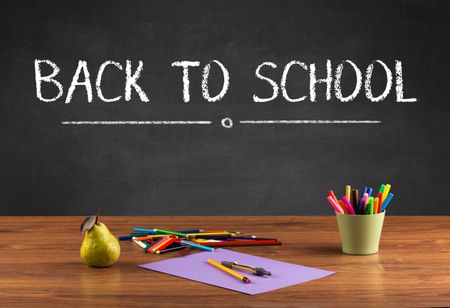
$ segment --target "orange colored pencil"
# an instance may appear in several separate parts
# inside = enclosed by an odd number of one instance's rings
[[[380,191],[378,194],[378,198],[379,202],[378,211],[377,213],[381,212],[381,208],[383,203],[383,199],[382,194]]]

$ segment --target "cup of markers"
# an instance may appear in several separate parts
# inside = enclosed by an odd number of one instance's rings
[[[365,186],[360,191],[357,189],[352,189],[350,185],[346,185],[345,194],[341,199],[337,198],[332,190],[328,192],[327,199],[334,209],[336,214],[338,226],[342,247],[342,251],[347,254],[363,255],[374,254],[379,251],[379,246],[386,209],[394,196],[391,191],[391,184],[382,184],[377,194],[373,196],[373,188]]]

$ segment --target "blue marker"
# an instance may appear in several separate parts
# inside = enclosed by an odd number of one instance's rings
[[[209,247],[204,245],[198,244],[188,241],[183,240],[179,242],[181,243],[195,248],[196,248],[212,252],[214,251],[214,248]]]
[[[362,193],[361,194],[362,197],[366,192],[367,194],[367,189],[368,187],[367,186],[363,186],[361,190]]]
[[[386,210],[385,209],[388,205],[394,196],[394,194],[393,193],[389,193],[385,201],[383,202],[382,207],[382,212]]]
[[[156,233],[156,231],[152,229],[138,228],[134,228],[134,230],[133,228],[134,232],[141,232],[150,234],[155,235]]]
[[[374,190],[370,187],[367,187],[367,192],[369,197],[370,197],[373,191]]]
[[[357,214],[364,214],[364,198],[363,196],[360,200]]]

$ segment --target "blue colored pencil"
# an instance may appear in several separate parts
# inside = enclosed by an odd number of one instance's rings
[[[213,248],[203,245],[195,243],[189,241],[181,240],[180,243],[190,246],[194,248],[196,248],[212,252],[214,251],[214,248]]]
[[[152,229],[140,228],[134,228],[133,231],[136,232],[140,232],[147,233],[153,235],[157,234],[156,233],[156,231]]]

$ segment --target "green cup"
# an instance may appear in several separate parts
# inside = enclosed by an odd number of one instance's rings
[[[337,213],[336,214],[339,232],[342,245],[342,251],[347,254],[364,255],[374,254],[378,252],[381,235],[385,214],[384,212],[372,215],[349,215]]]

